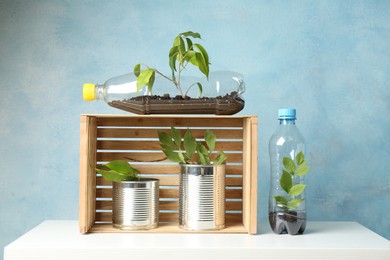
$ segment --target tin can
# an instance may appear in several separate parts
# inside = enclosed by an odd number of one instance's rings
[[[152,229],[158,227],[159,205],[159,180],[150,178],[141,178],[141,181],[131,181],[113,182],[113,227],[124,230],[133,230]]]
[[[181,164],[180,183],[179,208],[179,224],[180,228],[188,230],[219,230],[225,228],[225,164],[219,165],[203,165]]]

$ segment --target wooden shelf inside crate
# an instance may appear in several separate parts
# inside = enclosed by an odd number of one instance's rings
[[[160,223],[156,229],[150,230],[126,231],[121,230],[113,228],[112,224],[94,224],[88,233],[121,233],[125,232],[138,233],[222,233],[220,234],[227,233],[235,233],[239,234],[244,233],[248,233],[247,228],[239,221],[235,222],[227,222],[225,228],[217,231],[213,230],[197,231],[192,231],[184,230],[179,228],[177,223]]]
[[[244,233],[255,234],[257,224],[257,116],[195,116],[159,115],[155,116],[133,115],[81,115],[80,128],[80,188],[79,211],[79,224],[81,233],[127,232],[174,233]],[[228,156],[226,171],[226,228],[220,231],[210,231],[194,232],[178,229],[178,196],[179,166],[169,162],[161,151],[158,139],[157,131],[169,131],[171,126],[176,127],[183,135],[187,128],[191,129],[193,134],[197,138],[203,138],[206,129],[211,129],[217,136],[216,150],[223,150]],[[160,223],[157,229],[146,231],[123,231],[115,229],[111,226],[112,212],[112,183],[105,180],[95,172],[96,165],[116,159],[124,159],[133,164],[144,176],[160,179],[160,211],[159,215]]]

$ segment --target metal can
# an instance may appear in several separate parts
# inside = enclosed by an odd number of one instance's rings
[[[113,224],[114,228],[125,230],[133,230],[152,229],[158,227],[159,207],[159,180],[150,178],[141,178],[141,181],[131,181],[113,182],[113,210],[112,208]]]
[[[219,165],[205,165],[181,164],[179,202],[179,224],[180,228],[188,230],[219,230],[225,228],[225,164]]]

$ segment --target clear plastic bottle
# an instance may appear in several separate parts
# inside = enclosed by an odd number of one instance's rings
[[[97,101],[102,100],[109,104],[114,101],[128,99],[134,97],[138,95],[147,95],[151,93],[145,92],[146,88],[141,89],[141,93],[137,93],[137,79],[133,73],[129,73],[119,76],[108,79],[104,84],[87,83],[83,84],[83,97],[84,101]]]
[[[241,95],[245,90],[245,86],[242,75],[236,72],[228,71],[218,71],[209,73],[209,79],[204,77],[200,78],[194,77],[182,77],[180,81],[182,86],[183,97],[180,93],[175,84],[158,74],[156,74],[154,82],[153,93],[149,92],[147,86],[142,87],[137,94],[137,77],[132,73],[130,73],[109,79],[103,84],[87,83],[83,85],[83,97],[84,101],[104,101],[110,106],[136,114],[224,114],[228,115],[237,113],[244,108],[245,102]],[[198,85],[193,83],[201,83],[203,92],[199,91]]]
[[[304,232],[306,224],[306,216],[304,196],[304,192],[303,192],[297,196],[288,196],[287,192],[282,188],[280,180],[284,170],[283,159],[285,156],[295,161],[299,151],[305,153],[305,149],[304,138],[298,129],[295,124],[296,116],[296,109],[279,109],[278,113],[279,127],[270,139],[269,146],[270,159],[271,167],[269,203],[269,222],[274,233],[278,234],[287,233],[292,235],[301,234]],[[296,207],[287,207],[285,202],[293,200],[291,199],[298,199],[303,201]],[[292,177],[292,185],[303,184],[304,180],[301,176],[296,175]],[[277,201],[274,196],[286,198]]]

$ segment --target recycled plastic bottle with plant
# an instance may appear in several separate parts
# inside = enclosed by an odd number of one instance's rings
[[[271,180],[269,200],[269,221],[273,232],[278,234],[287,233],[292,235],[304,233],[306,225],[306,219],[305,198],[304,191],[306,187],[304,183],[304,177],[308,172],[311,167],[307,165],[308,161],[304,156],[305,146],[304,139],[295,124],[296,116],[296,109],[280,109],[278,118],[280,122],[278,130],[274,133],[269,142],[271,169]]]

